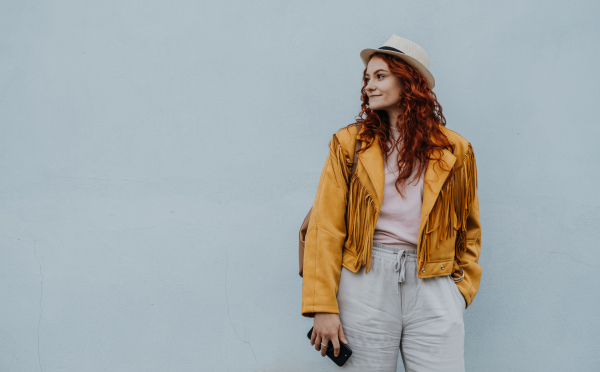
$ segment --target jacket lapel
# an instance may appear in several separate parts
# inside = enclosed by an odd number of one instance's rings
[[[437,150],[434,159],[429,159],[427,163],[427,167],[425,172],[424,185],[423,200],[419,233],[420,236],[430,213],[434,205],[440,191],[450,173],[450,171],[454,165],[456,158],[448,149]],[[444,169],[442,168],[435,158],[439,157],[441,150],[441,157]]]
[[[382,152],[378,142],[378,136],[376,136],[370,147],[363,152],[358,154],[358,163],[355,171],[369,194],[373,199],[375,205],[378,211],[380,211],[383,200],[383,196],[385,181],[383,158]],[[361,148],[365,148],[367,143],[363,140]]]

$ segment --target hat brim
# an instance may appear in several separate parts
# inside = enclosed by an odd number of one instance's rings
[[[435,80],[433,76],[429,70],[422,64],[417,60],[405,54],[400,53],[396,52],[379,49],[365,49],[360,52],[360,56],[366,68],[371,55],[377,52],[379,53],[388,54],[399,58],[403,60],[408,63],[419,71],[426,79],[428,83],[428,88],[433,89],[435,85]]]

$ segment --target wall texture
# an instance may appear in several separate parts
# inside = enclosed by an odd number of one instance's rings
[[[467,371],[600,371],[600,264],[597,251],[600,234],[599,128],[595,105],[600,97],[598,1],[288,1],[26,0],[0,1],[0,335],[0,371],[329,371],[333,365],[313,350],[305,336],[313,321],[300,317],[301,281],[297,274],[297,231],[314,197],[331,135],[358,115],[362,68],[359,50],[382,45],[393,32],[418,42],[429,52],[438,97],[450,127],[472,142],[477,157],[483,238],[481,261],[484,270],[479,294],[465,315]]]

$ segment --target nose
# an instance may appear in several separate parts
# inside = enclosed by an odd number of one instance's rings
[[[372,80],[370,80],[365,87],[365,90],[369,92],[370,92],[374,91],[375,87],[371,84]]]

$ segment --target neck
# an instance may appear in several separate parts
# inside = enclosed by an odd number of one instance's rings
[[[401,114],[401,111],[398,109],[395,109],[391,110],[386,110],[388,117],[389,123],[390,128],[397,128],[403,123],[397,123],[397,121]]]

